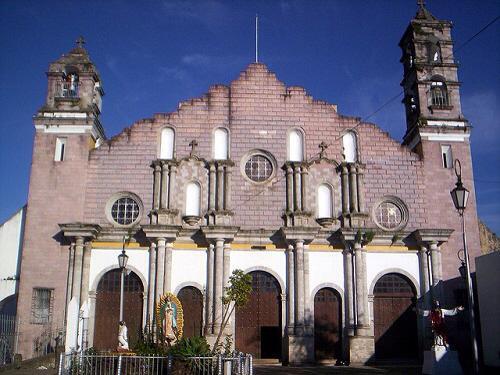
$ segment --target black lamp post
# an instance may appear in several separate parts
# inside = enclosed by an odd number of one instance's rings
[[[124,284],[125,272],[128,260],[129,257],[126,255],[125,250],[125,244],[126,236],[123,236],[122,248],[122,252],[118,256],[118,263],[121,270],[121,274],[120,295],[120,307],[119,322],[123,321],[123,315],[124,293]]]
[[[469,195],[469,191],[463,186],[461,178],[461,166],[460,162],[457,158],[455,161],[455,172],[457,179],[456,187],[450,192],[454,205],[458,212],[461,218],[462,224],[463,248],[464,258],[462,261],[462,265],[459,269],[460,273],[464,272],[467,283],[467,287],[469,314],[469,323],[471,340],[473,355],[473,366],[475,375],[479,373],[478,352],[474,314],[474,295],[470,270],[465,227],[465,217],[464,213]]]

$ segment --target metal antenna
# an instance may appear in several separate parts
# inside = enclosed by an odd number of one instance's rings
[[[255,19],[255,62],[258,63],[258,14],[256,14]]]

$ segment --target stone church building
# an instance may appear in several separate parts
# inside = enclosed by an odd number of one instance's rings
[[[425,317],[417,316],[414,306],[427,307],[432,296],[448,307],[461,302],[465,288],[458,271],[457,251],[462,248],[461,225],[449,193],[456,181],[452,160],[460,158],[464,182],[471,192],[466,217],[471,257],[480,254],[469,136],[472,127],[461,112],[460,89],[451,35],[451,22],[437,19],[421,5],[400,40],[406,128],[402,143],[395,140],[376,125],[343,115],[336,105],[314,99],[302,87],[288,87],[263,63],[252,63],[229,85],[212,85],[203,97],[181,102],[175,112],[158,114],[136,122],[109,140],[99,119],[104,92],[99,73],[81,42],[49,66],[47,95],[44,104],[34,115],[35,132],[18,303],[20,322],[19,350],[25,358],[33,355],[35,341],[49,328],[64,328],[67,350],[93,347],[103,350],[117,348],[120,275],[118,256],[124,248],[128,257],[124,313],[132,348],[142,331],[154,318],[155,303],[166,291],[176,294],[184,306],[185,336],[206,335],[211,341],[220,329],[223,291],[232,271],[238,268],[253,276],[253,291],[248,306],[236,310],[226,333],[232,334],[236,348],[260,358],[276,358],[283,362],[300,363],[323,359],[347,359],[354,363],[388,359],[418,359],[430,339]]]

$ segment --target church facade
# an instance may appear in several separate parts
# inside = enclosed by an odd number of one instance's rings
[[[180,103],[176,112],[158,114],[135,123],[109,140],[99,119],[104,92],[99,74],[81,43],[49,66],[47,100],[34,116],[35,133],[19,291],[20,351],[26,357],[33,355],[33,341],[48,327],[64,328],[67,351],[85,348],[113,349],[117,346],[120,275],[118,257],[124,250],[128,257],[124,313],[132,347],[143,329],[154,323],[156,302],[168,291],[177,295],[183,304],[186,335],[206,335],[211,341],[220,329],[224,289],[233,270],[240,269],[253,276],[253,290],[249,305],[236,311],[225,333],[233,336],[235,348],[261,358],[276,358],[284,362],[301,363],[324,359],[342,359],[360,363],[387,358],[416,359],[429,342],[429,332],[424,320],[415,314],[415,304],[424,309],[433,297],[453,306],[465,289],[458,273],[457,251],[461,248],[461,225],[449,194],[456,181],[453,159],[461,160],[462,177],[471,192],[466,217],[471,256],[480,254],[469,137],[471,129],[460,108],[460,84],[453,55],[450,22],[438,20],[422,5],[401,39],[404,101],[408,129],[401,144],[375,125],[340,114],[336,105],[313,99],[302,87],[287,87],[264,64],[252,63],[229,85],[212,85],[204,96]]]

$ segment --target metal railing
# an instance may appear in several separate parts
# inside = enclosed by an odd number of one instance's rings
[[[72,353],[70,354],[61,354],[59,364],[58,375],[169,375],[175,373],[194,375],[253,375],[253,369],[252,356],[248,354],[236,353],[231,356],[221,356],[178,358],[160,356],[111,355],[91,355],[80,353]]]
[[[16,317],[8,315],[0,315],[0,366],[11,363],[15,351],[16,335],[17,337],[16,326]]]
[[[64,82],[59,85],[58,93],[57,91],[56,95],[57,97],[64,98],[78,98],[79,96],[79,86],[78,82],[74,82],[72,83],[68,82]]]

